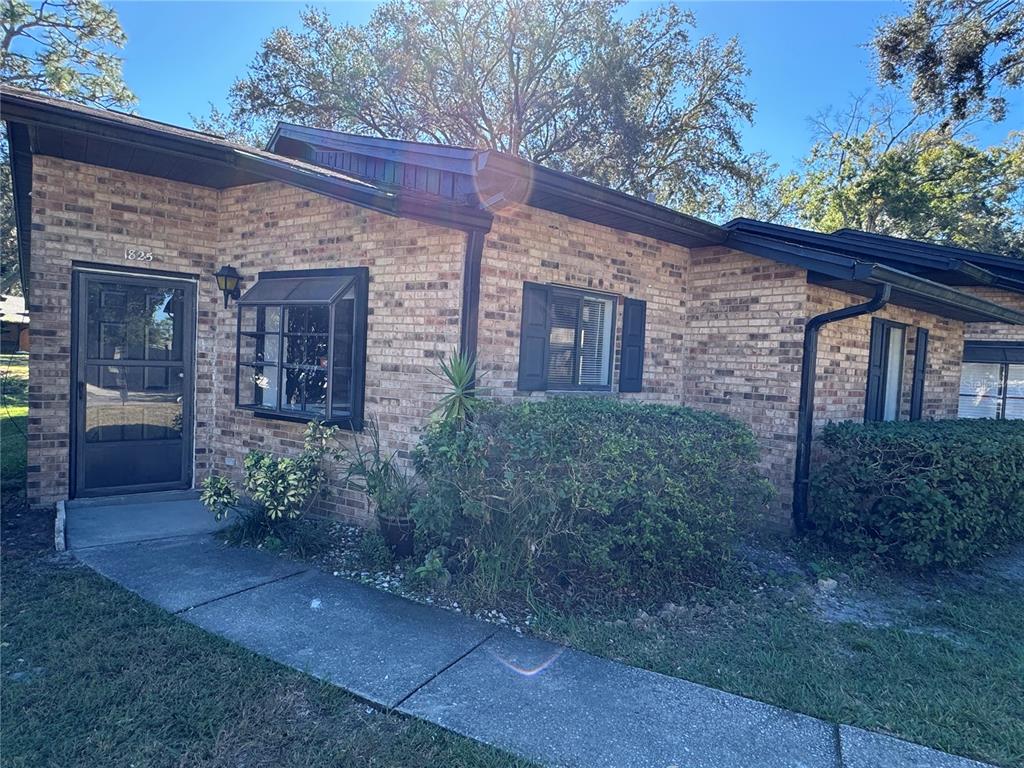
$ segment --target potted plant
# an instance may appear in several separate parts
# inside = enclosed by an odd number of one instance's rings
[[[344,485],[365,492],[371,510],[376,516],[382,535],[395,556],[399,558],[410,557],[413,553],[415,524],[410,513],[416,496],[416,488],[413,476],[398,464],[396,450],[386,455],[381,448],[378,422],[372,415],[367,421],[365,431],[368,447],[353,436],[352,449],[339,452],[339,458],[346,466]]]
[[[402,470],[396,468],[389,480],[379,493],[375,503],[377,520],[383,537],[396,557],[403,558],[412,556],[414,551],[414,543],[415,523],[411,514],[412,506],[415,500],[416,492],[411,476]]]

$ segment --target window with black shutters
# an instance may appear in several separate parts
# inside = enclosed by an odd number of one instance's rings
[[[236,405],[270,417],[302,421],[319,420],[358,429],[362,427],[367,300],[367,272],[365,268],[261,273],[257,282],[239,299],[236,392]]]
[[[518,386],[519,390],[584,391],[610,391],[612,386],[617,298],[606,294],[527,282],[524,287]],[[624,391],[639,391],[642,368],[643,326],[644,312],[641,308],[638,327],[623,328],[623,350],[625,355],[627,329],[631,342],[632,378],[626,387],[620,376],[620,388]],[[628,299],[636,306],[643,307],[643,302]],[[631,314],[635,326],[638,315],[634,310]]]
[[[903,394],[902,388],[906,335],[907,326],[873,317],[871,331],[868,376],[866,395],[865,421],[894,421],[899,419]]]

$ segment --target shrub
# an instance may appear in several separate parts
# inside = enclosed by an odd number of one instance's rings
[[[878,555],[913,568],[954,567],[971,562],[1009,542],[1024,539],[1024,422],[981,420],[957,420],[828,425],[818,441],[823,455],[813,475],[810,522],[815,533],[825,541],[857,553]]]
[[[277,539],[287,544],[289,524],[306,512],[319,497],[326,477],[322,466],[336,440],[337,428],[310,422],[307,428],[303,449],[295,458],[276,457],[261,451],[250,451],[245,458],[243,490],[248,500],[244,501],[229,479],[219,476],[210,476],[203,481],[201,501],[219,520],[232,508],[238,516],[238,522],[228,538],[245,543],[263,543],[269,539]]]
[[[505,590],[557,598],[581,595],[596,597],[627,591],[655,597],[685,581],[712,581],[729,555],[738,519],[749,518],[765,507],[771,488],[754,470],[757,449],[748,428],[724,416],[677,407],[636,404],[605,398],[572,397],[516,404],[481,403],[469,422],[439,421],[425,431],[415,453],[416,467],[425,489],[414,510],[421,550],[445,553],[444,567],[486,600]]]
[[[360,565],[365,568],[380,571],[390,569],[393,563],[391,552],[385,540],[379,533],[372,531],[366,531],[360,536],[358,547]]]

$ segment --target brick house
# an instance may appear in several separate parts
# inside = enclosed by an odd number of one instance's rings
[[[762,447],[762,467],[780,490],[779,519],[800,508],[810,434],[828,419],[950,418],[965,409],[961,381],[965,340],[999,362],[969,373],[973,379],[1000,378],[995,390],[965,393],[980,415],[1018,416],[1024,345],[1024,270],[1012,259],[851,233],[824,235],[741,220],[720,227],[501,153],[362,137],[281,124],[265,151],[255,150],[203,133],[10,89],[0,95],[10,143],[23,276],[34,326],[30,361],[28,495],[37,508],[67,498],[193,487],[210,473],[237,474],[248,450],[295,451],[308,421],[319,417],[358,431],[368,413],[379,419],[384,447],[408,455],[439,396],[436,361],[456,347],[473,352],[487,372],[489,395],[506,400],[586,393],[690,406],[725,412],[749,424]],[[326,510],[355,521],[366,519],[361,498],[334,496]],[[241,277],[240,291],[224,293],[214,279],[229,266]]]

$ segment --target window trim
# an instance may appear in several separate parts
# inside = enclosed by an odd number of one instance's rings
[[[548,350],[545,354],[550,354],[550,336],[552,325],[553,305],[551,298],[557,294],[574,297],[578,299],[581,311],[583,299],[589,297],[608,302],[611,306],[609,350],[607,368],[607,385],[576,384],[550,386],[550,372],[547,360],[545,364],[545,378],[543,391],[555,394],[588,392],[607,393],[614,391],[614,367],[615,361],[619,295],[604,291],[578,288],[561,284],[533,284],[545,287],[548,293],[546,338]],[[574,360],[573,371],[578,369],[580,338],[582,330],[582,310],[577,316],[573,352]]]
[[[872,355],[875,346],[869,343],[868,378],[865,393],[865,422],[884,422],[886,384],[889,372],[891,333],[893,329],[902,329],[901,352],[899,362],[897,398],[894,421],[901,421],[904,398],[904,381],[907,350],[907,331],[911,327],[907,324],[880,318],[872,318],[870,339],[877,333],[883,333],[880,353],[882,374],[879,381],[880,388],[874,410],[872,407],[872,394],[871,371],[875,366],[875,361]]]
[[[924,400],[924,393],[927,375],[927,364],[929,337],[928,329],[921,327],[917,327],[915,336],[914,359],[912,373],[909,420],[913,421],[922,420]]]
[[[307,423],[318,420],[325,425],[335,425],[353,431],[362,431],[364,424],[366,354],[366,342],[368,319],[368,293],[369,271],[366,266],[325,269],[267,271],[258,273],[257,281],[289,278],[352,277],[354,282],[331,301],[303,301],[236,303],[235,393],[235,408],[253,413],[256,417],[272,420]],[[327,306],[329,310],[327,395],[324,418],[317,419],[317,415],[307,412],[291,412],[255,405],[242,404],[240,398],[241,367],[248,367],[240,358],[242,331],[241,326],[242,308],[251,307],[278,307],[281,311],[281,330],[275,334],[279,339],[278,362],[274,365],[279,368],[278,389],[282,387],[285,368],[283,347],[285,338],[284,321],[286,307]],[[353,329],[351,406],[347,415],[333,416],[331,412],[333,405],[333,369],[335,356],[334,341],[334,328],[336,308],[340,300],[349,289],[353,290],[355,303]]]

